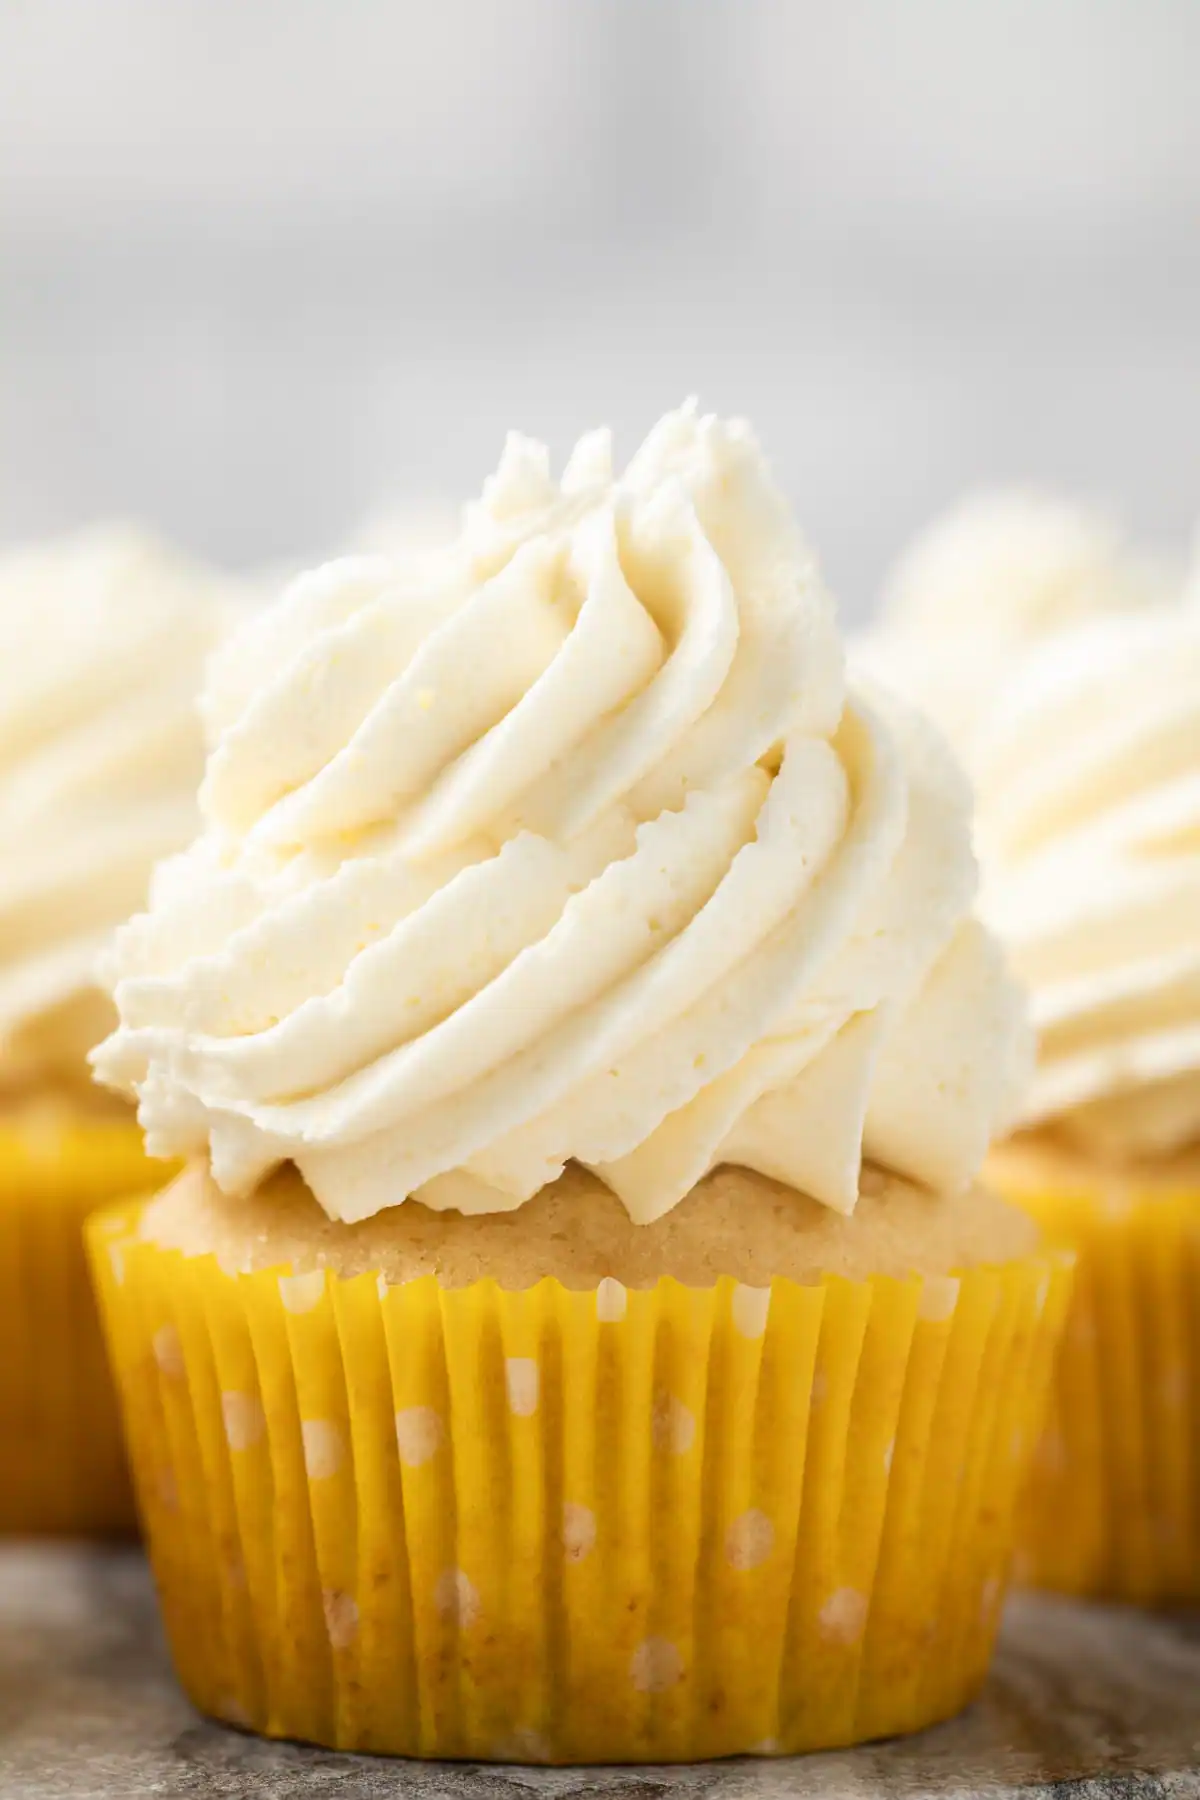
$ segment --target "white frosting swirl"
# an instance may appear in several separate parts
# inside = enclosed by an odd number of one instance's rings
[[[341,561],[300,580],[217,659],[208,701],[216,739],[202,793],[207,832],[158,882],[151,909],[121,934],[113,967],[121,1027],[94,1058],[103,1081],[135,1092],[153,1152],[209,1153],[216,1181],[235,1194],[291,1158],[331,1216],[356,1220],[412,1196],[437,1209],[509,1210],[552,1181],[572,1158],[594,1170],[642,1222],[661,1216],[720,1161],[757,1168],[847,1213],[855,1206],[863,1153],[942,1190],[969,1182],[1021,1075],[1022,1011],[993,945],[969,911],[975,881],[966,786],[932,732],[889,700],[846,695],[831,603],[748,429],[684,411],[664,419],[615,483],[605,433],[583,439],[557,486],[542,448],[514,437],[455,549],[439,562]]]
[[[1110,1154],[1165,1154],[1200,1142],[1200,604],[1156,608],[1062,633],[1027,662],[1004,695],[979,752],[979,824],[989,915],[1032,989],[1034,1022],[1040,1037],[1038,1068],[1023,1119],[1029,1125],[1055,1123],[1087,1146]]]
[[[85,1075],[85,1054],[112,1025],[111,1004],[94,979],[97,955],[114,930],[145,899],[154,863],[187,843],[196,829],[195,787],[204,758],[196,704],[205,659],[228,615],[213,579],[129,528],[105,526],[47,546],[7,552],[0,560],[0,1084],[7,1088],[34,1080]]]
[[[1035,491],[1014,489],[972,495],[927,527],[901,556],[886,586],[879,624],[855,644],[855,663],[877,674],[934,719],[969,765],[973,764],[981,721],[986,718],[997,688],[1037,644],[1058,631],[1091,618],[1135,610],[1162,597],[1166,584],[1163,573],[1132,554],[1113,524],[1101,514]]]

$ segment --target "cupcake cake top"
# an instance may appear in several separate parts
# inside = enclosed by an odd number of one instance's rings
[[[972,763],[979,730],[1000,680],[1044,638],[1088,619],[1136,609],[1162,596],[1163,582],[1158,571],[1132,554],[1114,524],[1102,514],[1035,490],[1003,489],[970,496],[920,533],[897,563],[885,587],[879,625],[861,641],[857,655],[937,721],[963,757]]]
[[[113,1026],[111,1003],[96,982],[96,960],[115,927],[145,901],[152,868],[159,859],[185,846],[196,831],[195,789],[203,764],[203,742],[195,707],[205,660],[229,617],[229,593],[216,579],[131,527],[109,526],[0,556],[0,1092],[48,1079],[69,1081],[86,1077],[85,1053]]]
[[[844,1213],[854,1209],[864,1155],[940,1191],[968,1184],[1025,1075],[1023,1009],[992,941],[970,912],[975,882],[966,785],[934,733],[893,700],[846,687],[832,604],[749,429],[684,410],[664,418],[618,478],[605,432],[582,439],[556,483],[543,448],[514,436],[452,549],[439,559],[346,559],[300,579],[224,648],[213,667],[206,703],[213,743],[201,793],[205,827],[192,849],[159,872],[149,910],[120,933],[111,965],[120,1026],[93,1058],[102,1081],[136,1095],[152,1152],[204,1156],[226,1193],[249,1193],[276,1165],[293,1161],[329,1216],[357,1221],[409,1198],[467,1214],[516,1208],[577,1162],[596,1173],[640,1223],[661,1217],[719,1163],[760,1170]]]
[[[1054,1125],[1089,1150],[1121,1155],[1163,1155],[1200,1143],[1200,591],[1185,603],[1092,623],[1056,637],[1024,666],[1003,694],[978,757],[979,831],[988,913],[1030,987],[1040,1058],[1022,1122],[1032,1126]]]

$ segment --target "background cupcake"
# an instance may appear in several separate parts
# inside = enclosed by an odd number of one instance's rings
[[[845,688],[831,605],[750,433],[687,409],[662,421],[619,479],[603,433],[583,439],[557,483],[541,447],[513,438],[452,554],[427,566],[354,558],[307,576],[225,648],[211,673],[203,833],[156,881],[152,908],[121,932],[112,966],[120,1026],[93,1058],[103,1081],[136,1097],[151,1150],[196,1164],[152,1206],[98,1219],[91,1237],[156,1572],[180,1675],[199,1706],[264,1731],[364,1749],[536,1761],[643,1760],[796,1749],[909,1730],[960,1707],[983,1680],[1004,1587],[1014,1496],[1035,1428],[1066,1278],[1025,1220],[971,1185],[995,1125],[1007,1121],[1026,1070],[1023,1011],[994,944],[971,913],[974,876],[966,786],[932,731],[894,702]]]
[[[1021,1134],[992,1164],[997,1181],[1026,1200],[1054,1236],[1086,1247],[1059,1378],[1057,1414],[1043,1448],[1030,1526],[1028,1573],[1053,1585],[1149,1599],[1200,1595],[1200,1118],[1200,606],[1190,603],[1100,622],[1061,637],[1032,659],[999,704],[979,755],[980,830],[989,914],[1030,986],[1040,1049]]]
[[[92,1204],[161,1181],[162,1169],[145,1162],[132,1110],[93,1087],[85,1056],[112,1024],[111,1000],[97,984],[96,963],[116,924],[144,899],[154,862],[189,839],[195,824],[194,789],[204,753],[194,706],[204,662],[227,616],[227,602],[216,581],[134,530],[110,526],[53,544],[9,552],[0,561],[0,1343],[0,1434],[6,1447],[0,1530],[74,1530],[126,1526],[132,1516],[115,1411],[86,1275],[79,1226]]]
[[[1101,513],[1037,490],[997,489],[967,497],[920,533],[897,561],[885,585],[879,622],[856,641],[856,656],[936,720],[969,767],[999,688],[1038,644],[1059,631],[1092,618],[1134,610],[1164,596],[1171,582],[1167,571],[1132,551],[1113,522]]]

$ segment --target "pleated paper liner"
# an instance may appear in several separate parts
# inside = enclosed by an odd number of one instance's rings
[[[1027,1498],[1020,1516],[1017,1573],[1028,1584],[1079,1595],[1105,1596],[1143,1603],[1200,1601],[1200,1192],[1116,1195],[1111,1184],[1101,1194],[1012,1192],[1042,1223],[1049,1244],[1077,1247],[1077,1278],[1057,1365],[1046,1429],[1039,1444]]]
[[[690,1289],[665,1279],[652,1290],[569,1292],[551,1279],[518,1293],[485,1282],[446,1292],[430,1277],[382,1291],[373,1275],[224,1274],[213,1257],[188,1257],[138,1241],[136,1208],[94,1220],[89,1235],[151,1554],[179,1676],[200,1710],[263,1733],[349,1749],[432,1757],[547,1762],[654,1761],[804,1750],[913,1730],[958,1711],[984,1681],[1005,1588],[1017,1488],[1037,1429],[1069,1283],[1069,1259],[1053,1256],[946,1278]]]
[[[133,1530],[137,1525],[117,1406],[82,1241],[87,1213],[121,1195],[159,1185],[171,1172],[144,1159],[139,1129],[132,1120],[82,1122],[41,1132],[21,1127],[0,1127],[0,1475],[0,1533],[100,1534]]]

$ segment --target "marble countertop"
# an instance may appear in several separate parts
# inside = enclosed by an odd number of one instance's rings
[[[1200,1614],[1151,1615],[1024,1596],[1011,1604],[995,1669],[985,1697],[961,1719],[916,1737],[854,1751],[761,1763],[744,1761],[682,1768],[559,1770],[397,1763],[258,1741],[201,1720],[176,1689],[161,1639],[148,1574],[137,1551],[12,1545],[0,1550],[0,1795],[5,1800],[138,1800],[141,1795],[280,1800],[293,1796],[334,1796],[347,1800],[395,1794],[477,1800],[678,1795],[736,1800],[747,1797],[976,1796],[1069,1794],[1082,1800],[1151,1795],[1156,1800],[1200,1800]]]

